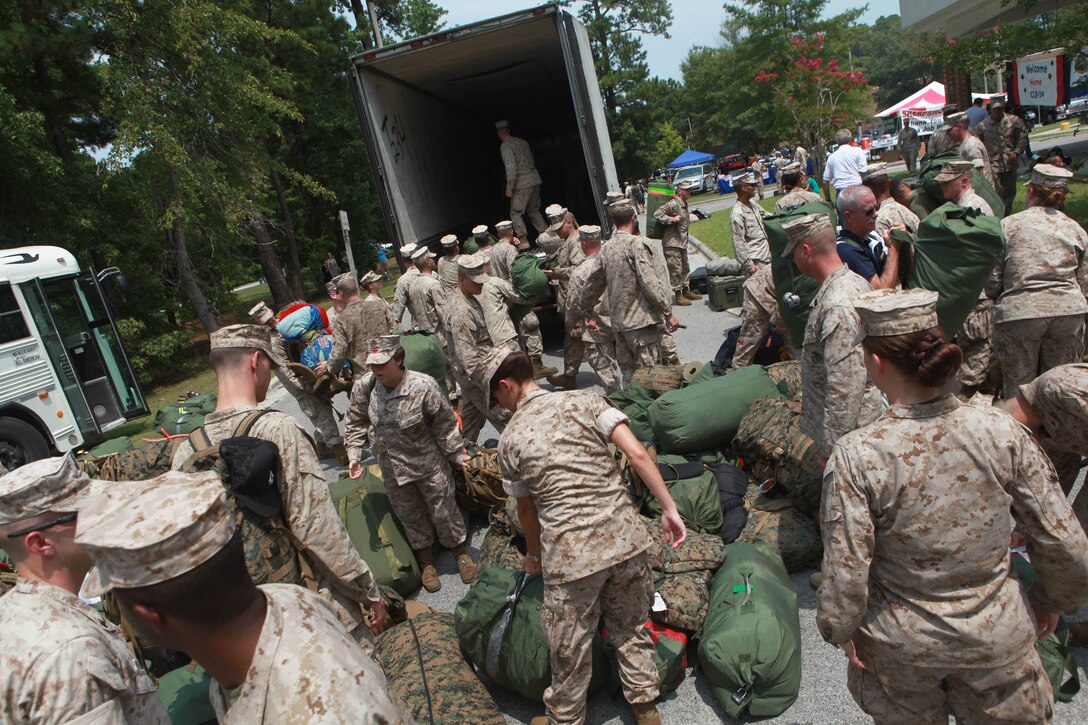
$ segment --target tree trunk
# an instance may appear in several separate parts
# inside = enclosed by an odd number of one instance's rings
[[[211,308],[196,279],[187,248],[187,234],[185,226],[180,217],[175,217],[171,231],[171,238],[173,242],[179,283],[186,294],[194,311],[206,333],[210,335],[219,328],[217,320]],[[178,189],[178,182],[176,173],[171,169],[169,173],[171,188],[176,197]]]
[[[272,241],[264,217],[257,215],[249,219],[248,224],[250,232],[254,237],[254,242],[261,267],[272,295],[275,309],[282,309],[292,301],[293,297],[288,287],[279,259]]]
[[[286,198],[281,179],[277,171],[272,170],[271,177],[277,194],[282,220],[284,224],[287,246],[287,264],[290,280],[295,296],[300,299],[305,299],[305,289],[301,269],[299,254],[293,224],[293,219]]]
[[[364,50],[370,50],[373,46],[373,37],[370,31],[370,24],[368,11],[364,6],[362,0],[350,0],[350,4],[355,22],[357,35],[363,46]],[[365,32],[361,29],[367,29]]]

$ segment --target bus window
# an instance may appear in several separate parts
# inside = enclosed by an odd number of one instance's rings
[[[10,285],[2,285],[0,289],[0,344],[2,344],[29,337],[30,334],[21,310]]]

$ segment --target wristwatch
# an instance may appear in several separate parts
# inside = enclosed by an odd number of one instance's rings
[[[525,557],[527,560],[539,563],[541,562],[541,558],[538,556],[528,555],[528,553]]]

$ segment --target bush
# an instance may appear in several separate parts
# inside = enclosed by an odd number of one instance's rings
[[[133,368],[140,379],[140,383],[145,385],[153,381],[152,370],[160,366],[169,365],[177,367],[179,354],[191,344],[191,334],[180,330],[175,330],[156,335],[146,336],[147,327],[145,322],[132,318],[124,318],[115,322],[129,356]]]

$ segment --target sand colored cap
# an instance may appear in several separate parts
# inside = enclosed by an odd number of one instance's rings
[[[373,338],[368,341],[368,354],[365,365],[382,365],[390,360],[401,346],[399,336],[395,335],[389,335]]]
[[[1004,100],[999,98],[995,98],[990,101],[989,106],[990,109],[999,108],[1003,109],[1007,106]]]
[[[508,343],[503,343],[492,349],[485,357],[483,365],[483,378],[482,382],[484,386],[488,391],[488,405],[492,402],[490,390],[492,379],[500,366],[506,359],[511,354],[518,351],[518,348]]]
[[[363,286],[367,286],[376,282],[384,281],[381,275],[373,271],[368,271],[360,278],[359,283]]]
[[[400,247],[399,252],[402,257],[410,258],[414,253],[417,250],[418,246],[416,243],[410,243]]]
[[[888,164],[885,162],[878,162],[867,165],[860,173],[862,181],[866,181],[878,176],[885,176],[888,172]]]
[[[497,231],[505,229],[512,229],[513,225],[512,221],[508,220],[503,220],[495,223],[494,227]]]
[[[338,285],[348,280],[352,280],[352,272],[344,272],[334,278],[330,282],[334,285]]]
[[[1043,186],[1053,188],[1068,188],[1069,179],[1073,177],[1073,173],[1069,169],[1048,164],[1037,164],[1032,170],[1031,178],[1026,185],[1037,186]]]
[[[421,247],[416,249],[411,256],[412,261],[418,263],[428,258],[434,258],[436,255],[430,251],[427,247]]]
[[[507,129],[509,128],[509,122],[506,120],[500,120],[494,123],[496,130]]]
[[[606,193],[605,200],[606,204],[610,204],[616,201],[627,197],[624,193],[617,191],[610,191]]]
[[[251,308],[248,313],[257,323],[264,325],[276,318],[274,314],[263,300]]]
[[[833,233],[834,229],[827,214],[808,214],[782,223],[782,230],[786,233],[788,241],[781,256],[787,258],[791,256],[794,249],[801,241],[819,232],[830,229]]]
[[[555,232],[565,223],[569,215],[569,211],[566,208],[559,205],[552,205],[545,210],[549,224],[548,231]]]
[[[881,337],[907,334],[931,329],[938,326],[937,303],[939,295],[934,291],[922,289],[898,290],[882,289],[863,293],[853,300],[853,305],[859,316],[861,322],[853,344],[858,344],[867,337]]]
[[[462,255],[457,258],[459,274],[464,276],[474,282],[481,283],[485,282],[488,277],[485,268],[489,260],[483,255],[479,253]]]
[[[221,328],[210,335],[210,349],[258,349],[265,353],[276,367],[285,367],[287,363],[273,348],[271,342],[271,335],[273,331],[267,326],[251,324],[236,324]]]
[[[612,202],[608,205],[611,212],[612,211],[635,211],[633,202],[625,197]]]
[[[0,477],[0,526],[50,512],[69,512],[82,511],[94,497],[102,493],[108,485],[101,481],[92,479],[78,467],[72,455],[57,456],[28,463]]]
[[[970,161],[966,160],[947,161],[943,166],[938,174],[934,177],[934,181],[941,183],[953,180],[973,171],[974,167]]]
[[[782,173],[799,173],[801,170],[801,166],[799,162],[792,162],[782,167]]]
[[[155,585],[175,578],[202,565],[229,543],[236,529],[234,516],[227,502],[224,485],[216,472],[187,473],[172,471],[145,481],[116,483],[81,512],[75,541],[94,559],[95,566],[88,574],[83,587],[83,596],[100,596],[116,588],[127,589]]]
[[[579,227],[580,239],[591,241],[599,241],[601,237],[601,227],[596,225],[583,225]]]
[[[485,224],[474,226],[471,233],[475,236],[486,236],[488,233],[488,226]]]
[[[748,185],[756,185],[757,181],[756,174],[749,172],[736,177],[732,182],[734,186],[743,184]]]
[[[452,234],[448,234],[443,236],[440,240],[440,244],[444,247],[452,247],[458,243],[458,239],[456,235]]]
[[[969,119],[965,111],[961,111],[946,116],[945,120],[948,125],[969,125]]]

